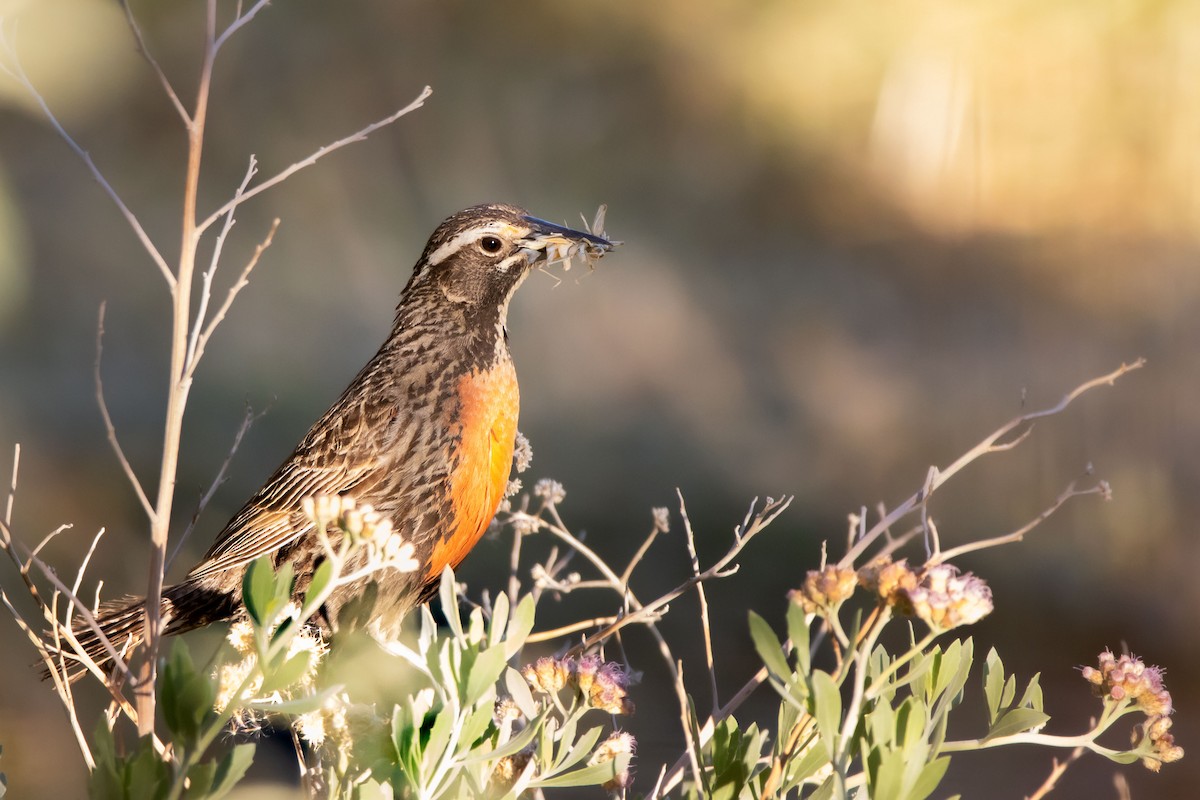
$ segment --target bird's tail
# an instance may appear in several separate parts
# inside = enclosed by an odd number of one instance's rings
[[[132,596],[102,603],[95,616],[97,625],[93,627],[75,617],[73,632],[81,651],[103,671],[111,670],[114,652],[127,659],[127,654],[140,644],[144,638],[145,600],[141,597]],[[181,633],[218,621],[231,618],[236,612],[236,598],[232,593],[205,587],[195,582],[185,582],[164,588],[160,611],[165,636]],[[69,679],[74,681],[88,669],[73,645],[63,642],[59,648]],[[50,677],[50,670],[43,669],[43,679]]]
[[[113,662],[112,651],[125,655],[142,642],[144,632],[145,600],[140,597],[127,597],[123,599],[102,603],[95,617],[99,631],[76,617],[73,631],[79,649],[103,671],[108,670]],[[87,670],[74,645],[63,641],[59,648],[69,679],[74,681]],[[169,609],[170,601],[164,598],[163,607],[164,615]],[[43,669],[43,679],[50,677],[49,669]]]

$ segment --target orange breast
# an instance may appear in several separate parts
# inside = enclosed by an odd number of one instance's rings
[[[457,466],[451,478],[451,491],[457,527],[449,537],[435,542],[427,575],[428,580],[436,579],[447,564],[456,567],[486,531],[504,494],[511,470],[519,407],[519,394],[515,371],[511,363],[503,363],[486,372],[473,372],[461,378],[457,387],[461,402],[459,423],[461,432],[456,457]]]

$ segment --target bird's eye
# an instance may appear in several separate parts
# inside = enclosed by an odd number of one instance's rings
[[[499,253],[503,246],[503,242],[498,237],[492,236],[486,236],[479,240],[480,247],[485,253],[492,254]]]

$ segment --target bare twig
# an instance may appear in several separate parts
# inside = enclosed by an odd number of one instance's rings
[[[703,583],[699,582],[696,586],[700,607],[701,621],[707,670],[710,682],[711,702],[711,713],[715,714],[719,708],[719,698],[715,670],[715,661],[713,652],[708,604]],[[694,534],[681,490],[676,489],[680,505],[680,512],[684,525],[688,552],[694,577],[700,577],[700,565],[695,543]]]
[[[621,582],[627,586],[631,578],[633,572],[640,563],[650,548],[657,539],[662,530],[657,522],[643,541],[621,575]]]
[[[553,640],[585,629],[611,624],[620,617],[613,615],[582,620],[554,629],[532,633],[525,639],[526,643],[535,643]]]
[[[703,748],[711,740],[717,724],[727,718],[748,699],[753,692],[766,681],[769,675],[768,670],[764,667],[759,669],[717,713],[710,717],[700,729],[698,747]],[[664,797],[680,783],[689,764],[689,755],[685,752],[666,773],[666,779],[661,783],[657,793],[652,793],[649,798]]]
[[[6,63],[0,63],[0,70],[17,80],[33,98],[42,110],[47,120],[72,151],[82,160],[94,179],[115,204],[159,270],[168,286],[174,292],[176,279],[162,254],[142,226],[139,220],[100,171],[89,153],[81,147],[65,129],[27,75],[7,37],[0,36],[0,43],[3,47]]]
[[[1021,541],[1025,535],[1050,517],[1064,504],[1073,497],[1096,494],[1107,496],[1109,492],[1108,484],[1102,481],[1089,489],[1078,490],[1074,481],[1056,498],[1052,504],[1027,523],[1011,533],[962,545],[937,554],[929,560],[930,565],[947,562],[967,553],[1002,545]]]
[[[146,44],[139,26],[133,14],[128,0],[121,0],[121,4],[126,16],[127,22],[134,37],[138,51],[147,62],[159,80],[166,95],[180,117],[185,126],[191,123],[190,116],[178,96],[164,71],[150,52]]]
[[[897,521],[911,513],[927,500],[929,496],[970,463],[986,455],[1011,449],[1022,441],[1030,432],[1029,426],[1034,420],[1060,413],[1080,396],[1088,391],[1103,385],[1113,385],[1122,375],[1145,366],[1145,359],[1139,358],[1131,364],[1123,364],[1112,372],[1085,382],[1076,387],[1053,406],[1018,416],[1003,425],[966,452],[944,469],[933,468],[925,487],[895,508],[867,532],[846,554],[838,564],[845,568],[851,567],[870,545]]]
[[[723,557],[705,571],[689,578],[651,603],[646,604],[627,614],[572,649],[573,655],[582,652],[609,638],[627,625],[641,622],[675,599],[681,596],[698,584],[711,579],[730,575],[737,570],[734,562],[745,546],[754,536],[765,528],[790,505],[792,498],[786,497],[779,500],[769,499],[763,509],[751,518],[749,514],[746,520],[735,533],[735,542]]]
[[[268,0],[258,0],[251,8],[243,13],[239,13],[234,20],[220,35],[215,41],[213,45],[214,54],[225,44],[228,39],[250,21],[262,10],[269,4]],[[241,4],[239,2],[239,12]]]
[[[171,566],[183,546],[194,530],[199,518],[225,480],[227,472],[241,444],[244,437],[255,421],[259,419],[266,412],[254,413],[251,407],[247,405],[241,422],[230,447],[217,473],[206,492],[202,495],[188,524],[180,535],[167,561],[167,568]]]
[[[293,164],[274,176],[249,189],[239,198],[231,199],[198,224],[196,229],[197,233],[202,233],[224,215],[244,202],[285,180],[293,174],[316,163],[319,159],[345,146],[365,139],[372,133],[393,123],[403,116],[423,106],[424,102],[432,93],[431,87],[426,86],[416,99],[400,110],[348,136],[322,147],[306,158]]]
[[[202,275],[201,297],[190,336],[185,362],[192,365],[196,360],[196,350],[201,331],[204,325],[211,296],[212,281],[218,268],[226,239],[236,221],[232,208],[227,215],[220,231],[216,237],[208,268]],[[241,183],[235,191],[235,197],[240,196],[257,171],[256,158],[252,155],[246,172]]]
[[[185,379],[190,380],[204,352],[208,342],[218,326],[222,322],[240,291],[248,284],[248,277],[265,251],[271,244],[275,233],[280,223],[280,218],[275,218],[265,238],[257,245],[253,254],[236,281],[229,289],[223,303],[214,313],[202,332],[194,342],[194,350],[186,361]],[[197,327],[202,321],[197,317]]]
[[[4,521],[6,525],[11,527],[12,523],[12,515],[15,502],[16,488],[17,490],[20,459],[20,443],[14,444],[14,451],[9,493],[6,501]]]
[[[1046,779],[1033,794],[1027,796],[1026,800],[1042,800],[1054,790],[1059,780],[1069,767],[1081,757],[1087,750],[1081,746],[1073,750],[1069,756],[1061,762],[1057,759],[1052,759],[1052,769]]]
[[[697,786],[704,786],[703,773],[699,760],[699,748],[693,737],[691,711],[684,682],[683,669],[683,661],[678,661],[675,665],[675,676],[674,687],[680,707],[682,728],[684,732],[687,757]]]
[[[155,511],[128,459],[124,453],[108,408],[106,403],[101,370],[106,304],[102,302],[99,309],[96,339],[96,354],[94,362],[94,375],[95,395],[104,423],[108,441],[130,485],[133,489],[147,516],[152,522],[155,518]]]

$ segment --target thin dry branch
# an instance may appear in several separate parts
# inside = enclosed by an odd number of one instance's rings
[[[767,668],[762,666],[717,713],[711,716],[700,729],[698,747],[702,748],[708,744],[714,734],[716,725],[734,713],[767,679],[769,675]],[[648,798],[664,797],[681,782],[690,762],[689,754],[685,753],[668,770],[665,778]]]
[[[159,270],[169,288],[174,292],[176,280],[166,260],[134,214],[101,172],[89,153],[69,134],[53,112],[44,98],[36,89],[23,68],[7,35],[0,35],[0,44],[3,48],[6,63],[0,63],[0,70],[19,82],[41,108],[46,118],[57,133],[73,152],[82,160],[94,179],[101,187],[117,207]]]
[[[200,304],[196,312],[185,358],[185,363],[195,363],[197,344],[206,320],[208,307],[212,294],[212,282],[218,268],[226,239],[237,220],[232,209],[227,215],[220,231],[216,237],[208,268],[202,275],[201,296]],[[247,170],[235,193],[235,197],[240,196],[245,190],[250,181],[257,172],[257,163],[255,157],[251,156]]]
[[[232,23],[227,27],[215,41],[213,45],[214,54],[227,42],[229,38],[249,22],[262,10],[269,4],[268,0],[259,0],[246,12],[240,13],[241,3],[237,4],[239,12]]]
[[[1027,796],[1026,800],[1042,800],[1046,797],[1055,789],[1058,782],[1069,767],[1081,757],[1087,750],[1081,746],[1073,750],[1069,756],[1061,762],[1057,759],[1053,759],[1050,773],[1038,789],[1032,794]]]
[[[265,238],[257,245],[253,254],[243,269],[237,280],[229,289],[223,302],[214,313],[202,332],[194,342],[194,350],[186,361],[185,380],[191,380],[208,343],[218,326],[222,322],[240,291],[248,285],[248,277],[267,248],[269,248],[280,223],[280,218],[275,218]],[[197,325],[202,321],[198,317]]]
[[[156,513],[148,498],[121,445],[105,399],[101,368],[103,349],[104,324],[106,305],[103,301],[99,308],[96,338],[96,354],[94,362],[94,380],[96,400],[103,419],[108,441],[129,483],[133,489],[144,511],[151,522],[155,519]]]
[[[1028,533],[1058,511],[1060,507],[1073,497],[1096,494],[1106,498],[1111,495],[1107,482],[1101,481],[1096,485],[1087,489],[1077,489],[1074,480],[1050,505],[1030,521],[1013,532],[999,536],[965,544],[933,555],[928,561],[929,565],[947,562],[967,553],[1011,543],[1019,542]]]
[[[581,620],[555,629],[531,633],[526,639],[526,643],[536,643],[555,640],[567,635],[591,628],[611,624],[620,618],[614,614],[609,616]]]
[[[576,655],[604,641],[628,625],[643,622],[650,616],[657,613],[666,605],[684,594],[700,583],[716,578],[733,574],[737,568],[733,563],[752,538],[768,526],[791,504],[792,496],[776,500],[769,498],[761,511],[752,517],[748,514],[746,521],[735,531],[735,542],[717,562],[700,574],[691,577],[657,599],[627,614],[572,649],[569,654]]]
[[[690,708],[684,680],[682,659],[675,664],[675,676],[674,687],[681,712],[681,722],[684,733],[686,754],[697,786],[703,786],[703,772],[699,760],[700,749],[693,736]]]
[[[700,607],[701,625],[705,650],[706,665],[710,683],[711,701],[711,713],[715,714],[719,708],[719,698],[712,642],[711,629],[708,605],[704,586],[701,581],[696,586]],[[686,542],[694,578],[700,576],[700,565],[695,543],[695,537],[681,490],[676,489],[680,505],[680,513],[684,524]]]
[[[426,86],[415,100],[400,110],[348,136],[322,147],[306,158],[289,166],[276,175],[249,189],[240,197],[232,199],[220,207],[197,225],[196,232],[200,235],[219,219],[233,209],[250,199],[285,180],[293,174],[316,163],[321,158],[347,145],[364,140],[372,133],[395,122],[402,117],[423,106],[424,102],[432,93],[431,87]]]
[[[216,493],[220,486],[224,483],[227,472],[240,446],[245,435],[256,420],[260,418],[265,412],[255,414],[251,407],[247,405],[241,422],[230,447],[217,473],[206,492],[200,498],[188,524],[179,537],[167,561],[168,569],[174,561],[180,550],[193,531],[199,518]]]
[[[149,50],[129,4],[128,0],[121,0],[121,5],[125,13],[126,19],[136,43],[137,50],[147,62],[160,82],[167,97],[172,104],[185,126],[191,125],[191,119],[186,109],[174,89],[164,71]]]
[[[1145,358],[1139,358],[1131,364],[1123,364],[1114,371],[1081,384],[1067,394],[1053,406],[1018,416],[996,430],[943,469],[932,468],[925,485],[922,489],[895,508],[868,531],[846,554],[839,563],[840,567],[847,568],[852,566],[874,541],[896,522],[909,514],[928,501],[929,496],[970,463],[986,455],[1011,449],[1029,434],[1029,430],[1021,427],[1030,425],[1035,420],[1060,413],[1083,394],[1099,386],[1112,385],[1122,376],[1145,365]],[[1004,440],[1015,431],[1019,431],[1012,439]]]

